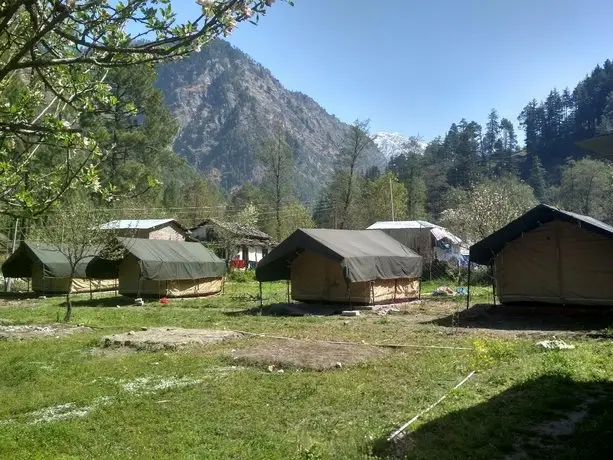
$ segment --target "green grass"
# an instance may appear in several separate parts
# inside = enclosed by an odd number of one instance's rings
[[[56,458],[299,459],[316,458],[333,459],[384,458],[391,450],[379,440],[440,397],[474,368],[479,373],[411,427],[410,442],[399,446],[410,458],[499,458],[518,449],[536,457],[585,458],[606,452],[603,442],[611,438],[597,435],[611,429],[613,393],[613,353],[608,342],[578,337],[566,339],[578,346],[574,350],[545,352],[534,346],[535,338],[519,338],[508,334],[497,338],[485,338],[469,332],[453,333],[452,329],[416,321],[416,315],[341,317],[289,317],[239,313],[258,304],[246,295],[257,295],[257,283],[228,283],[224,296],[181,301],[172,299],[166,306],[152,300],[143,307],[115,306],[121,301],[98,294],[92,302],[88,296],[78,296],[72,322],[95,327],[91,332],[59,338],[0,341],[0,458]],[[92,353],[101,335],[145,326],[176,326],[242,330],[307,339],[423,345],[464,346],[472,350],[446,350],[427,348],[401,348],[381,359],[326,372],[287,369],[284,373],[267,373],[262,366],[232,369],[231,349],[274,340],[259,338],[213,344],[199,349],[162,352]],[[62,309],[62,298],[0,301],[0,323],[39,324],[54,322]],[[590,416],[578,422],[574,434],[554,439],[534,434],[534,427],[572,411],[587,400]],[[86,416],[33,424],[36,410],[73,402],[72,410],[94,405]],[[166,379],[199,380],[188,386],[136,392],[126,391],[124,385],[146,378],[156,382]],[[286,294],[284,283],[264,285],[264,298],[282,300]],[[418,306],[420,312],[428,312],[427,300]],[[103,397],[110,397],[106,404],[95,404]]]

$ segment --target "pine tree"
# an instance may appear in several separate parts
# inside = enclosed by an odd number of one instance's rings
[[[545,193],[546,186],[545,175],[545,171],[541,163],[540,158],[535,154],[531,154],[531,166],[528,180],[528,184],[533,188],[535,197],[541,202],[543,201]]]
[[[501,127],[499,123],[499,118],[496,109],[492,109],[488,117],[488,120],[486,124],[486,130],[485,134],[483,138],[483,149],[482,147],[484,157],[492,156],[494,154],[497,142],[498,141]]]

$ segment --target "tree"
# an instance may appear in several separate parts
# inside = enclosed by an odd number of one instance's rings
[[[154,86],[156,73],[153,68],[142,64],[126,68],[113,68],[109,70],[107,81],[111,87],[111,93],[118,103],[109,108],[110,112],[88,113],[83,115],[79,123],[92,134],[100,148],[107,153],[101,161],[99,168],[99,179],[101,184],[106,187],[115,195],[124,198],[133,198],[147,193],[156,185],[160,183],[164,170],[177,166],[171,146],[178,129],[177,124],[164,101],[162,92]],[[131,109],[126,108],[131,103]]]
[[[452,166],[448,172],[448,181],[450,185],[467,189],[479,180],[483,175],[480,151],[481,127],[479,124],[473,121],[469,123],[464,119],[459,123],[458,130],[457,139],[454,140],[455,150],[452,155]]]
[[[486,124],[486,130],[485,134],[483,138],[483,155],[486,157],[491,156],[495,153],[497,141],[499,140],[499,135],[501,127],[499,121],[499,117],[496,109],[492,109],[488,117],[488,120]]]
[[[391,171],[372,181],[366,181],[362,187],[360,199],[361,222],[360,228],[364,228],[379,220],[392,220],[392,216],[399,221],[407,218],[408,205],[407,188]]]
[[[607,96],[606,104],[602,114],[600,122],[598,125],[597,132],[600,134],[606,134],[613,133],[613,90]]]
[[[239,22],[256,20],[272,4],[272,0],[198,0],[201,10],[196,17],[181,23],[172,9],[170,0],[79,1],[71,0],[44,0],[38,1],[16,0],[0,4],[0,214],[31,217],[44,213],[75,184],[97,192],[113,193],[100,186],[97,168],[108,153],[98,145],[92,132],[80,124],[81,118],[87,114],[111,111],[117,105],[128,111],[133,109],[132,101],[119,101],[108,82],[111,69],[138,64],[149,64],[183,56],[221,35],[227,35]]]
[[[307,208],[295,201],[293,201],[283,206],[281,211],[282,221],[282,227],[279,241],[280,241],[286,238],[296,230],[300,228],[312,228],[316,226],[311,215]]]
[[[404,152],[390,160],[389,169],[395,173],[398,178],[405,186],[406,199],[404,208],[402,214],[406,212],[406,216],[411,219],[415,219],[423,217],[425,213],[426,191],[426,186],[423,175],[424,154],[420,139],[412,136],[404,146]]]
[[[262,187],[273,206],[276,224],[274,234],[275,238],[280,239],[282,232],[282,220],[281,211],[283,206],[291,196],[294,169],[293,168],[293,152],[286,140],[284,128],[279,122],[275,130],[274,136],[264,142],[262,147],[257,156],[258,161],[265,172],[262,183]]]
[[[66,295],[66,310],[64,321],[69,322],[72,312],[72,299],[71,295],[72,287],[78,268],[94,256],[101,256],[107,259],[121,258],[121,251],[114,242],[117,235],[113,229],[102,229],[101,225],[110,220],[110,214],[100,209],[93,209],[91,203],[73,194],[59,206],[54,208],[53,212],[45,222],[39,222],[33,232],[33,237],[48,244],[65,257],[68,262],[70,270],[68,288]]]
[[[559,206],[567,210],[590,216],[599,219],[612,222],[610,196],[613,189],[613,166],[609,163],[586,158],[578,161],[571,160],[563,167],[559,193],[557,201]]]
[[[513,177],[505,177],[494,181],[486,181],[478,184],[469,190],[455,190],[450,197],[453,207],[443,212],[442,220],[449,229],[469,240],[476,240],[481,239],[496,231],[531,208],[537,203],[532,190],[528,185]]]
[[[342,186],[341,192],[342,200],[342,206],[341,213],[339,217],[339,228],[348,228],[351,224],[349,217],[349,211],[354,199],[357,173],[361,164],[360,163],[367,148],[372,146],[374,137],[370,135],[369,128],[370,120],[356,120],[350,127],[345,137],[344,144],[339,154],[337,167],[337,171],[342,173],[339,177],[343,177],[345,183]]]
[[[545,171],[541,163],[539,157],[535,154],[530,155],[531,159],[531,165],[528,180],[528,184],[533,188],[535,196],[539,202],[543,202],[545,196],[546,186],[545,175]]]

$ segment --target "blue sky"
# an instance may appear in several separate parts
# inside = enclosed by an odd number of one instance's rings
[[[307,94],[343,121],[350,122],[357,118],[370,118],[373,131],[395,131],[408,135],[421,135],[426,141],[445,133],[451,123],[464,118],[482,123],[493,106],[516,125],[518,113],[529,100],[544,98],[553,87],[573,87],[598,63],[613,57],[613,2],[608,0],[413,0],[295,0],[294,8],[278,0],[257,27],[242,23],[228,40],[267,67],[287,88]],[[188,5],[182,15],[198,8],[193,0],[173,2],[177,6]]]

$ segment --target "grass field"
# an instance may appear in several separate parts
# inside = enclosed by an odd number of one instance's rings
[[[500,313],[494,321],[457,316],[464,298],[428,299],[434,284],[422,290],[425,299],[387,317],[369,313],[350,318],[335,316],[272,316],[255,309],[256,283],[228,283],[223,296],[194,300],[172,300],[165,306],[153,300],[138,308],[119,298],[101,295],[77,297],[71,323],[88,327],[71,335],[0,339],[0,458],[70,458],[285,459],[432,458],[600,458],[613,447],[613,350],[608,339],[607,320],[594,327],[577,321],[566,333],[554,324],[545,324],[548,333],[536,334],[531,318],[516,317],[512,327],[500,327]],[[245,331],[263,335],[175,350],[139,351],[98,347],[101,336],[145,327],[179,327]],[[62,298],[20,300],[0,299],[0,325],[7,331],[17,325],[48,325],[62,317]],[[474,369],[477,374],[409,428],[407,436],[394,446],[383,441],[392,431],[437,400]],[[316,341],[356,342],[343,347],[339,365],[324,371],[309,370],[306,356],[336,359],[334,346]],[[573,350],[545,351],[534,343],[555,334],[576,346]],[[285,299],[285,284],[265,285],[263,296],[271,302]],[[287,366],[275,359],[272,373],[268,367],[279,353],[293,354]],[[405,347],[377,347],[381,352],[365,354],[366,344],[401,345]],[[357,362],[347,365],[354,346]],[[301,340],[289,341],[265,336],[283,336]],[[487,299],[487,288],[474,293]],[[596,337],[587,333],[595,329],[602,333]]]

